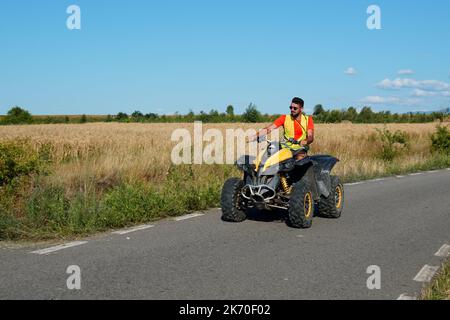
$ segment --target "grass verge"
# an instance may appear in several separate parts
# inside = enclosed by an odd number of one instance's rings
[[[423,300],[450,300],[450,259],[443,264],[441,269],[434,279],[431,285],[423,290],[420,299]]]

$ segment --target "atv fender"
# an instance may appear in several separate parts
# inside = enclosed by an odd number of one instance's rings
[[[312,173],[315,175],[312,181],[315,181],[315,187],[316,195],[315,199],[318,200],[322,195],[326,198],[330,195],[331,191],[331,176],[330,178],[331,171],[339,160],[335,157],[324,155],[318,155],[314,156],[311,156],[296,162],[296,166],[302,167],[308,165],[312,167],[312,170],[308,170],[308,176]]]

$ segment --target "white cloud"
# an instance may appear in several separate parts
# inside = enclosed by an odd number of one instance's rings
[[[351,67],[349,67],[345,72],[345,74],[352,76],[357,74],[357,70],[355,68]]]
[[[398,73],[400,75],[410,75],[414,74],[414,71],[410,69],[402,69],[404,70],[399,70]]]
[[[369,104],[383,104],[404,105],[416,105],[422,102],[418,99],[416,99],[393,97],[372,96],[368,96],[361,100],[362,103]]]
[[[437,97],[435,96],[442,97],[450,97],[450,91],[428,91],[419,89],[415,89],[412,94],[412,96],[417,97]]]
[[[426,91],[424,90],[418,89],[414,89],[412,96],[417,97],[429,97],[436,96],[437,94],[437,92]]]
[[[394,80],[386,79],[377,84],[378,87],[382,89],[396,89],[411,88],[429,91],[450,91],[450,83],[448,83],[436,80],[423,80],[421,81],[412,79],[404,78],[398,78]]]

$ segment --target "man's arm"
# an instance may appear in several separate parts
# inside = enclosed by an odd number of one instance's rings
[[[247,138],[247,142],[252,142],[258,139],[259,137],[268,135],[269,134],[274,130],[279,128],[280,127],[284,125],[285,119],[286,116],[280,116],[273,124],[261,130],[255,135],[251,136]]]
[[[302,146],[311,145],[314,141],[314,130],[308,130],[308,138],[305,140],[301,142]]]
[[[314,122],[312,117],[309,117],[308,127],[307,132],[307,139],[301,142],[301,145],[304,146],[311,145],[314,141]]]
[[[269,134],[274,130],[278,128],[275,124],[273,124],[263,129],[256,133],[257,134],[249,137],[248,138],[248,142],[252,142],[256,140],[258,140],[256,139],[262,136],[265,136]]]

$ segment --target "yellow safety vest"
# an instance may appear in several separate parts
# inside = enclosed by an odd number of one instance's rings
[[[300,122],[297,121],[299,120],[292,119],[294,118],[290,115],[286,115],[286,118],[284,124],[284,135],[287,142],[290,138],[295,138],[295,122],[299,123],[302,129],[302,135],[299,141],[307,140],[308,136],[308,129],[309,117],[302,113]],[[290,149],[297,150],[301,148],[301,145],[297,145],[286,142]]]

